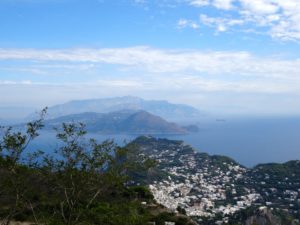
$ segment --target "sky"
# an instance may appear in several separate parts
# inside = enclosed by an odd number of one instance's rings
[[[189,104],[207,112],[240,115],[300,115],[300,0],[295,0],[0,0],[0,107],[16,107],[25,106],[38,108],[77,99],[103,98],[129,95],[150,99],[165,99],[171,102]]]

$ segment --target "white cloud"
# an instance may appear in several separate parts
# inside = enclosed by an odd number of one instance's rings
[[[283,40],[293,40],[300,41],[300,0],[222,0],[200,1],[189,0],[189,4],[196,7],[203,7],[207,6],[214,7],[222,11],[224,16],[221,18],[216,17],[215,20],[228,20],[228,18],[234,18],[238,21],[243,21],[244,28],[247,29],[250,27],[259,30],[263,28],[267,29],[266,33],[272,37]],[[213,27],[218,31],[227,31],[228,26],[222,23],[218,26]],[[234,25],[242,25],[240,23]]]
[[[128,95],[135,95],[152,99],[166,99],[180,103],[190,102],[205,110],[223,110],[227,109],[234,113],[244,108],[244,113],[263,112],[261,111],[275,112],[296,113],[300,112],[300,73],[300,60],[294,59],[286,59],[275,57],[259,57],[246,52],[229,52],[186,50],[169,50],[146,47],[134,47],[130,48],[98,49],[70,49],[52,50],[30,49],[0,49],[0,67],[3,59],[11,64],[17,61],[16,65],[37,68],[47,73],[30,75],[26,72],[18,71],[21,80],[11,80],[10,73],[15,71],[8,71],[0,74],[0,95],[6,97],[0,99],[2,105],[14,104],[18,105],[28,102],[33,105],[46,106],[74,99],[95,98]],[[79,70],[76,66],[89,65],[94,69],[99,68],[93,73]],[[53,71],[52,66],[56,68],[55,73],[50,73]],[[250,98],[252,104],[247,104]],[[107,64],[109,69],[105,70]],[[291,99],[289,103],[285,101]],[[16,66],[16,70],[20,69]]]
[[[51,50],[29,49],[0,49],[0,60],[21,60],[33,63],[40,62],[50,62],[59,64],[68,62],[74,66],[76,62],[80,66],[84,63],[95,65],[109,64],[122,67],[131,70],[137,70],[152,73],[177,73],[186,72],[208,74],[217,76],[234,75],[252,77],[265,77],[287,79],[300,80],[300,60],[294,59],[284,59],[272,57],[258,57],[246,52],[241,51],[231,52],[222,52],[186,50],[166,50],[147,47],[134,47],[130,48],[117,48],[95,49],[71,49]]]
[[[233,4],[234,0],[214,0],[212,3],[215,7],[220,9],[229,10],[233,8]]]
[[[240,2],[242,5],[243,9],[247,10],[252,13],[255,14],[265,15],[268,14],[273,14],[277,13],[280,9],[280,6],[279,6],[277,1],[271,0],[240,0]]]
[[[216,7],[217,8],[221,9],[228,10],[233,8],[233,2],[236,0],[188,0],[189,4],[192,6],[198,7],[202,7],[212,5]]]
[[[226,31],[231,27],[238,25],[243,25],[245,21],[237,19],[220,18],[210,17],[206,15],[202,14],[200,16],[200,21],[205,25],[210,26],[215,28],[217,32],[224,32]]]
[[[189,4],[193,6],[200,7],[206,6],[210,4],[210,0],[190,0],[189,3]]]
[[[12,80],[0,80],[0,85],[31,85],[34,83],[30,80],[16,81]]]
[[[21,105],[27,102],[34,106],[42,107],[75,99],[97,98],[128,95],[135,95],[151,99],[166,99],[179,103],[188,103],[193,104],[201,109],[222,112],[226,110],[231,113],[260,113],[264,112],[273,113],[300,113],[300,79],[299,75],[300,65],[300,60],[287,60],[270,57],[266,58],[261,58],[245,52],[214,52],[163,50],[144,47],[139,48],[117,49],[107,49],[103,51],[95,49],[84,49],[79,50],[81,57],[77,58],[79,54],[76,50],[64,49],[63,54],[58,50],[14,50],[14,54],[7,54],[10,60],[26,59],[21,63],[22,67],[27,63],[43,65],[51,59],[49,64],[64,63],[62,69],[74,70],[68,74],[69,78],[65,76],[60,80],[59,76],[55,74],[55,79],[48,79],[43,75],[34,74],[31,81],[25,74],[22,80],[10,80],[9,72],[5,80],[2,72],[0,82],[0,95],[6,97],[0,99],[1,105]],[[126,73],[117,69],[113,71],[111,76],[98,75],[92,79],[86,79],[88,73],[82,73],[78,81],[74,76],[77,71],[76,66],[72,67],[67,66],[70,61],[72,65],[81,64],[82,60],[86,62],[93,61],[93,64],[110,64],[130,67]],[[0,58],[6,58],[3,49]],[[100,52],[105,54],[98,58]],[[46,71],[48,66],[43,67]]]
[[[51,50],[29,49],[0,49],[0,65],[2,60],[13,62],[20,61],[21,66],[29,65],[46,71],[50,69],[47,65],[58,65],[56,74],[41,75],[35,74],[31,76],[23,73],[23,81],[10,80],[9,72],[5,75],[1,73],[0,94],[11,93],[7,97],[0,100],[1,104],[21,104],[25,102],[42,106],[49,105],[73,99],[98,98],[106,96],[135,95],[143,97],[160,99],[165,98],[170,100],[179,101],[176,96],[180,95],[182,102],[191,101],[191,97],[196,105],[202,108],[216,110],[219,106],[221,111],[228,105],[233,105],[237,107],[246,107],[245,113],[262,110],[270,112],[278,112],[284,108],[285,112],[300,112],[300,107],[296,107],[299,102],[300,88],[300,60],[294,59],[284,59],[273,57],[259,57],[246,52],[224,52],[181,50],[168,50],[145,47],[134,47],[130,48],[98,49],[71,49]],[[76,66],[91,65],[99,69],[91,78],[87,72],[82,73]],[[104,75],[106,71],[102,71],[105,65],[109,65],[110,74]],[[293,102],[287,105],[285,95]],[[252,105],[245,104],[249,98],[253,101]],[[260,98],[264,98],[260,106],[258,102]],[[70,73],[64,74],[65,68]],[[232,113],[239,110],[230,109]],[[280,103],[276,100],[281,97]]]
[[[199,29],[199,25],[195,22],[190,20],[184,19],[180,19],[177,23],[177,27],[180,29],[186,28]]]

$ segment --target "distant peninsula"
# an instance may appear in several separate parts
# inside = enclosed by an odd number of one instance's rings
[[[90,112],[75,114],[68,115],[45,121],[46,125],[46,128],[50,129],[58,126],[62,123],[70,123],[77,122],[85,124],[87,131],[92,132],[106,134],[167,134],[180,135],[188,133],[192,131],[187,127],[182,127],[175,123],[171,123],[160,117],[152,114],[143,110],[136,111],[134,110],[123,110],[114,112],[106,113],[100,113]]]

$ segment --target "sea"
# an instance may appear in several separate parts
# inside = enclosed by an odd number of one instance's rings
[[[258,164],[265,163],[282,163],[291,160],[300,160],[300,117],[279,117],[277,118],[243,118],[209,119],[198,122],[199,132],[185,135],[153,135],[159,138],[166,138],[174,140],[182,140],[198,151],[207,153],[211,155],[223,155],[231,157],[239,163],[247,167],[252,167]],[[49,153],[60,147],[55,138],[55,132],[44,132],[28,147],[31,149],[40,149]],[[95,138],[99,141],[103,141],[109,139],[113,139],[118,145],[123,145],[135,139],[138,135],[117,135],[89,134],[89,137]]]

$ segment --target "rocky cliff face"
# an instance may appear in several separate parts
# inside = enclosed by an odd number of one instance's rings
[[[289,215],[287,213],[281,212],[277,212],[266,207],[260,207],[259,209],[254,212],[252,216],[248,217],[245,222],[245,225],[298,225],[300,224],[298,220],[294,219]]]
[[[245,225],[284,225],[279,217],[274,215],[269,209],[265,208],[260,208],[260,209],[256,211],[256,214],[250,217],[245,221]]]

